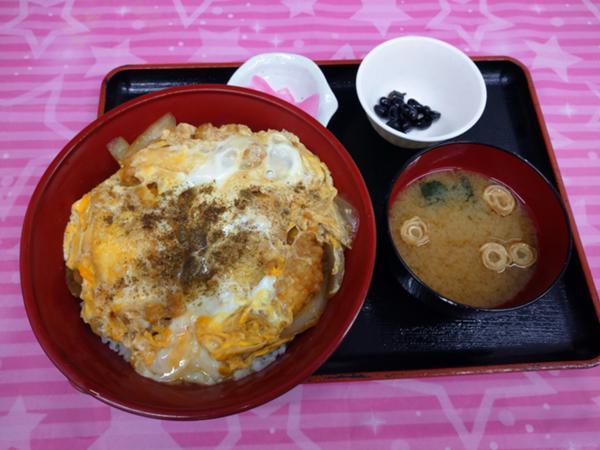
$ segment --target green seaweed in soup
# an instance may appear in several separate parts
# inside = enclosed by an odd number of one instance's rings
[[[474,199],[474,195],[473,188],[469,180],[465,175],[460,175],[458,183],[453,186],[453,189],[459,193],[463,197],[465,201],[469,201]]]
[[[453,180],[449,185],[445,184],[438,179],[433,178],[429,180],[420,182],[419,185],[420,192],[427,205],[431,205],[449,200],[451,198],[466,201],[471,201],[474,197],[473,188],[468,178],[464,175],[460,175],[457,180]]]
[[[433,179],[433,180],[420,183],[420,191],[423,198],[424,198],[428,205],[431,205],[438,202],[445,201],[448,191],[447,187],[444,184],[437,180]]]

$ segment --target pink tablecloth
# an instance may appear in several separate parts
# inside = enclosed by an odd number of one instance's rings
[[[75,391],[46,358],[32,334],[22,306],[18,269],[19,236],[22,219],[31,193],[40,175],[63,144],[96,115],[100,79],[113,67],[127,63],[237,61],[260,52],[277,50],[298,52],[316,59],[359,58],[380,41],[408,33],[429,35],[449,41],[470,54],[506,54],[521,59],[531,70],[588,257],[596,279],[600,279],[600,5],[597,0],[523,1],[428,0],[423,2],[348,0],[242,0],[230,1],[152,0],[148,1],[2,0],[0,8],[0,448],[68,449],[73,448],[272,448],[511,449],[556,448],[583,449],[600,448],[600,369],[391,381],[302,385],[267,405],[236,416],[204,422],[182,423],[150,420],[123,413]]]

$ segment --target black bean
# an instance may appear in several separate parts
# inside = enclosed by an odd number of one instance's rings
[[[402,104],[399,110],[400,112],[401,117],[402,117],[407,120],[409,120],[409,110],[411,108],[407,106],[409,105],[403,104]]]
[[[373,107],[377,115],[387,120],[387,125],[401,132],[406,133],[414,128],[421,129],[426,129],[435,121],[441,117],[440,113],[431,109],[429,106],[421,104],[416,100],[411,98],[406,102],[404,101],[406,94],[393,89],[387,96],[379,98],[378,104]]]
[[[425,117],[420,120],[419,120],[415,123],[415,127],[418,129],[425,129],[431,126],[432,122],[431,118]]]
[[[389,99],[386,97],[381,97],[379,100],[379,105],[380,105],[387,108],[389,107],[391,103]]]
[[[407,122],[403,122],[397,130],[403,133],[407,133],[413,128],[411,124]]]
[[[418,112],[416,108],[412,107],[409,106],[407,109],[407,115],[409,120],[414,122],[415,121],[417,120],[418,116]]]
[[[395,129],[398,129],[400,125],[400,121],[397,119],[393,118],[391,119],[390,119],[385,123],[389,126]]]
[[[388,108],[385,107],[379,104],[378,104],[374,106],[374,110],[377,115],[381,117],[387,117],[389,112]]]
[[[393,90],[388,94],[388,98],[391,100],[395,99],[399,99],[402,101],[404,101],[404,96],[405,98],[406,93],[401,93],[398,91]]]

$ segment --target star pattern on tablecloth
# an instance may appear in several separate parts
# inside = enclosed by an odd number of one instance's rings
[[[147,424],[141,422],[140,418],[134,415],[119,410],[115,408],[111,408],[111,419],[108,427],[89,448],[88,450],[101,450],[123,448],[130,450],[165,449],[177,449],[181,448],[169,433],[162,428],[158,422],[151,426],[142,426]]]
[[[219,444],[214,450],[226,450],[235,448],[236,443],[240,440],[242,433],[239,417],[238,415],[233,415],[225,418],[227,425],[227,433],[223,440]]]
[[[320,447],[308,437],[302,430],[302,425],[301,420],[302,416],[301,409],[303,397],[303,386],[299,385],[290,391],[281,396],[274,399],[267,403],[256,408],[245,414],[249,414],[257,416],[266,421],[270,417],[287,407],[287,419],[285,431],[287,435],[297,448],[309,450],[317,449]],[[242,420],[245,415],[241,415]],[[227,427],[231,432],[231,427]],[[270,431],[274,432],[276,430],[272,429]]]
[[[299,15],[304,14],[311,15],[315,16],[314,10],[314,6],[317,0],[282,0],[282,4],[288,8],[290,12],[290,18],[293,18]]]
[[[34,58],[39,58],[50,45],[61,35],[70,35],[90,31],[86,26],[73,17],[72,11],[74,0],[69,0],[49,2],[45,2],[41,5],[37,2],[33,0],[19,0],[19,10],[16,17],[0,27],[0,35],[10,35],[23,37],[29,46]],[[36,32],[40,18],[35,19],[33,18],[43,14],[45,22],[51,20],[58,22],[54,26],[50,27],[50,31],[41,38]],[[44,9],[40,12],[40,6]],[[32,8],[32,4],[37,5]],[[58,6],[62,4],[62,8]]]
[[[105,75],[114,68],[122,65],[131,64],[141,64],[146,62],[145,60],[133,54],[130,48],[130,40],[127,39],[111,47],[102,47],[92,46],[91,49],[96,62],[87,70],[85,77],[89,77],[101,75]]]
[[[188,426],[189,422],[173,421],[161,421],[162,428],[167,433],[182,447],[187,448],[191,447],[196,448],[209,448],[217,450],[222,450],[235,448],[242,436],[241,414],[237,414],[213,420],[198,422],[196,426],[192,429]],[[204,433],[210,433],[211,443],[206,442],[204,438]]]
[[[586,125],[595,129],[597,129],[600,125],[600,84],[589,81],[587,81],[586,84],[590,90],[594,95],[597,99],[596,108],[594,112],[588,121]]]
[[[44,107],[43,122],[49,129],[53,131],[59,136],[68,140],[76,133],[61,122],[57,116],[57,107],[60,102],[60,95],[63,87],[64,77],[62,74],[39,86],[18,96],[10,98],[0,98],[0,108],[5,107],[9,108],[20,105],[25,104],[30,100],[43,96],[47,94],[48,98]]]
[[[240,40],[240,28],[232,28],[234,29],[225,30],[221,32],[215,32],[204,29],[200,29],[200,36],[202,43],[189,59],[190,63],[204,60],[211,56],[211,61],[237,61],[245,59],[250,52],[239,44]],[[211,54],[211,48],[213,49],[213,53]],[[219,49],[215,53],[214,49]]]
[[[577,109],[569,102],[567,102],[563,105],[562,109],[562,113],[567,117],[570,119],[573,115],[577,113]]]
[[[287,414],[289,425],[285,430],[291,442],[293,441],[299,447],[310,447],[313,442],[300,431],[300,415],[299,406],[302,401],[302,390],[300,386],[265,404],[243,413],[212,421],[206,421],[198,424],[193,435],[185,422],[162,421],[163,428],[183,447],[190,447],[197,448],[208,445],[203,440],[203,433],[207,432],[211,434],[211,448],[224,449],[235,448],[239,441],[243,439],[244,430],[249,430],[248,425],[244,426],[246,421],[255,425],[257,416],[265,424],[271,434],[277,432],[282,433],[282,429],[275,430],[268,419],[276,414],[279,421],[283,414]],[[251,430],[257,430],[253,426]],[[290,420],[290,415],[294,416]]]
[[[64,1],[62,0],[30,0],[30,3],[35,3],[33,4],[39,5],[45,8],[48,7],[58,4],[62,3]]]
[[[564,134],[560,132],[554,128],[549,127],[548,130],[552,142],[555,148],[565,149],[573,145],[575,141]]]
[[[362,421],[362,424],[369,427],[373,433],[373,435],[377,435],[380,426],[385,425],[387,422],[379,417],[371,410],[366,419]]]
[[[20,168],[18,175],[13,176],[9,175],[0,176],[0,204],[2,207],[0,210],[0,226],[5,219],[13,214],[11,210],[15,205],[17,199],[29,189],[31,189],[30,178],[42,169],[47,167],[51,160],[49,155],[33,157],[28,160],[24,167]],[[5,252],[5,257],[9,256]],[[1,360],[0,363],[1,368]]]
[[[568,68],[580,62],[581,58],[562,49],[556,36],[552,36],[547,41],[542,43],[529,40],[525,41],[526,45],[534,52],[534,57],[530,67],[533,69],[548,69],[553,71],[563,81],[568,81]]]
[[[395,388],[435,396],[439,403],[443,412],[467,450],[475,450],[479,448],[487,424],[492,412],[494,402],[500,399],[507,398],[530,397],[555,394],[556,390],[539,374],[533,372],[522,374],[529,381],[524,384],[505,386],[499,385],[495,387],[485,389],[482,395],[480,403],[474,418],[471,430],[467,429],[465,422],[451,400],[450,396],[443,385],[435,382],[410,380],[384,381],[379,382]]]
[[[340,60],[347,59],[356,59],[356,54],[355,56],[354,50],[350,44],[344,44],[332,55],[332,59],[336,60],[336,59]]]
[[[300,449],[304,450],[318,450],[319,446],[314,442],[302,431],[301,422],[301,416],[302,394],[303,386],[299,385],[292,391],[288,393],[289,403],[287,426],[286,428],[287,434]]]
[[[408,21],[412,19],[401,7],[397,5],[395,0],[380,0],[375,2],[368,0],[362,0],[362,6],[351,18],[352,20],[369,22],[377,29],[382,36],[386,35],[392,23],[399,22]]]
[[[23,399],[20,395],[15,401],[8,413],[0,417],[0,444],[0,448],[5,449],[15,448],[21,450],[30,449],[31,433],[45,417],[46,413],[36,413],[28,412]]]
[[[15,108],[21,113],[30,111],[33,117],[31,122],[38,126],[41,133],[48,137],[47,128],[62,140],[73,136],[80,120],[79,114],[93,115],[94,111],[83,97],[91,97],[96,82],[85,79],[86,71],[92,76],[102,76],[115,65],[145,61],[130,52],[138,50],[137,44],[143,45],[141,40],[127,41],[123,58],[112,59],[118,46],[115,36],[109,29],[92,29],[89,38],[84,29],[77,29],[60,15],[69,3],[62,0],[14,0],[12,17],[5,16],[4,23],[0,23],[0,43],[9,38],[14,44],[8,45],[13,67],[7,66],[3,80],[5,91],[0,97],[0,116],[8,118],[11,110]],[[214,442],[222,448],[231,448],[243,442],[249,446],[271,445],[267,432],[276,431],[284,442],[280,445],[292,448],[291,440],[297,447],[316,448],[321,445],[322,431],[326,426],[338,426],[338,419],[343,427],[366,427],[367,437],[372,430],[374,441],[363,441],[364,446],[383,446],[397,450],[408,448],[411,442],[416,448],[429,445],[428,436],[407,437],[407,442],[396,440],[388,434],[398,414],[405,414],[405,406],[401,406],[397,411],[361,409],[362,413],[354,410],[338,408],[337,412],[328,410],[326,406],[318,406],[317,402],[309,403],[310,399],[302,397],[302,391],[306,397],[311,388],[301,386],[288,397],[284,396],[246,413],[213,421],[186,423],[185,438],[179,443],[185,448],[202,448],[203,431],[214,438],[217,423],[221,432]],[[567,167],[583,167],[588,161],[590,168],[597,166],[600,160],[600,151],[588,146],[596,136],[595,132],[600,128],[600,107],[593,105],[600,104],[600,80],[581,71],[573,70],[573,65],[577,63],[560,55],[552,58],[541,56],[525,42],[525,38],[542,47],[555,34],[559,49],[571,52],[576,49],[567,45],[568,27],[563,25],[562,29],[549,27],[543,29],[551,33],[546,36],[533,34],[525,35],[526,23],[514,36],[487,30],[481,38],[480,48],[489,53],[491,47],[494,53],[507,53],[524,51],[524,56],[529,56],[527,63],[537,59],[530,67],[534,69],[535,63],[542,78],[537,81],[542,103],[550,114],[549,122],[552,141],[559,150],[571,149],[580,151],[572,158],[568,155],[572,165]],[[287,35],[285,30],[280,31],[274,24],[285,26],[291,18],[299,17],[300,21],[308,20],[313,16],[318,16],[335,2],[316,3],[312,1],[295,3],[290,0],[281,0],[274,9],[275,17],[252,11],[255,2],[251,0],[242,8],[243,2],[234,10],[236,20],[246,18],[246,23],[225,25],[225,14],[213,14],[211,8],[218,0],[174,0],[163,3],[159,2],[146,4],[141,10],[133,5],[109,7],[115,19],[127,24],[132,23],[136,19],[144,19],[150,28],[151,20],[172,21],[166,31],[173,33],[187,29],[188,33],[204,26],[203,22],[206,18],[210,24],[208,30],[215,35],[203,39],[204,46],[179,55],[188,55],[197,49],[198,59],[205,61],[218,60],[239,60],[251,53],[270,50],[277,45],[288,49],[299,40]],[[448,415],[457,423],[462,423],[468,436],[466,442],[474,444],[477,440],[477,430],[484,429],[484,436],[479,438],[479,448],[503,448],[504,430],[489,426],[501,412],[515,406],[514,412],[518,417],[518,405],[523,405],[525,401],[518,398],[524,396],[546,395],[533,381],[520,374],[513,374],[505,378],[501,375],[493,375],[488,382],[498,387],[495,397],[485,401],[482,387],[469,386],[460,394],[468,403],[472,397],[476,403],[474,410],[469,408],[477,418],[473,425],[465,418],[468,414],[461,411],[458,404],[459,400],[448,393],[453,383],[466,383],[468,379],[453,378],[448,381],[439,381],[440,390],[435,392],[442,397],[447,396],[448,404],[440,401],[440,405],[450,406]],[[324,26],[328,25],[327,19],[332,16],[332,23],[342,17],[347,18],[356,13],[354,26],[359,25],[364,30],[364,43],[362,37],[354,40],[345,32],[353,30],[338,30],[342,36],[329,35],[326,29],[321,39],[305,39],[302,51],[308,55],[331,55],[336,59],[354,58],[368,47],[365,42],[381,40],[381,36],[396,32],[406,19],[406,14],[399,19],[394,10],[403,8],[401,0],[388,1],[378,16],[374,12],[365,15],[365,8],[377,9],[372,5],[366,5],[355,0],[349,8],[334,12],[329,10],[318,20],[323,20]],[[0,448],[27,448],[31,445],[42,447],[46,444],[35,435],[55,430],[46,423],[51,420],[53,410],[59,411],[61,424],[73,436],[73,443],[88,431],[87,424],[75,423],[72,415],[80,411],[87,413],[89,409],[75,409],[68,413],[63,409],[69,401],[67,396],[56,395],[56,404],[48,405],[48,417],[36,411],[28,411],[26,405],[33,409],[33,398],[18,397],[16,391],[14,395],[5,398],[4,408],[0,413]],[[29,144],[25,151],[30,156],[34,150],[40,154],[17,163],[17,159],[26,157],[18,155],[19,142],[8,143],[11,149],[6,150],[7,158],[11,158],[11,166],[6,176],[0,176],[0,223],[8,215],[11,222],[23,210],[25,197],[33,188],[34,182],[58,148],[46,143],[58,140],[51,136],[47,139],[39,137],[39,144]],[[152,447],[177,448],[176,434],[168,431],[170,422],[150,421],[115,410],[110,425],[114,428],[107,434],[101,434],[101,440],[92,448],[147,448]],[[593,198],[589,198],[587,192],[593,194],[596,190],[591,189],[584,194],[576,195],[572,200],[573,209],[586,244],[596,245],[600,243],[600,226],[598,222],[598,204]],[[580,408],[585,402],[588,413],[578,415],[583,420],[595,421],[594,411],[600,411],[600,397],[588,389],[591,378],[572,378],[565,370],[555,384],[568,399],[568,383],[581,383],[581,392],[586,393],[572,398],[572,403]],[[593,0],[582,0],[582,2],[571,2],[574,15],[578,4],[577,18],[590,31],[600,20],[598,3]],[[550,7],[540,0],[537,5],[525,4],[521,12],[527,18],[540,22],[546,19],[550,22],[552,15],[559,15],[565,6],[561,4]],[[330,387],[323,385],[323,390],[315,389],[314,399],[326,398],[332,402],[337,401],[361,402],[363,398],[369,399],[361,386],[361,394],[330,394]],[[500,420],[500,427],[518,425],[507,432],[515,432],[509,439],[514,439],[514,444],[519,445],[520,434],[527,432],[526,422],[519,422],[523,419],[505,413]],[[410,23],[413,29],[423,28],[431,17],[440,15],[438,10],[420,10],[412,4],[411,9],[405,8],[406,12],[415,16],[415,21]],[[473,18],[463,16],[463,26],[467,38],[474,40],[476,34],[477,18],[481,17],[477,1],[472,0]],[[3,237],[0,232],[0,251],[7,259],[18,257],[18,239],[12,236]],[[95,27],[91,11],[88,16],[85,3],[78,1],[69,13],[76,24],[85,17],[91,21],[83,23],[90,28]],[[424,409],[418,423],[446,426],[441,408],[434,408],[431,415]],[[589,91],[581,92],[586,101],[580,101],[581,97],[568,97],[569,85],[554,86],[557,81],[567,81],[588,87]],[[597,43],[588,41],[577,46],[575,58],[579,55],[589,64]],[[474,50],[478,48],[458,33],[442,31],[450,42],[463,48],[463,40]],[[40,11],[54,14],[42,23],[53,26],[49,28],[38,27],[32,22]],[[582,440],[589,439],[581,436],[589,432],[584,431],[568,437],[573,441],[572,446],[585,446]],[[157,61],[169,54],[159,45],[155,54],[146,57],[150,60]],[[222,29],[234,26],[242,27],[230,41],[223,42],[229,32]],[[527,395],[501,388],[503,382],[511,386],[522,384],[521,392],[527,389]],[[155,13],[152,19],[145,17],[143,10],[151,10],[159,5],[163,14]],[[456,436],[450,430],[452,449],[464,448]],[[331,447],[347,445],[361,446],[360,441],[350,442],[328,442]],[[512,13],[506,10],[502,13],[490,3],[491,11],[511,20]],[[443,24],[460,25],[457,15],[444,18]],[[420,401],[409,391],[409,399],[398,399],[414,403],[421,409]],[[69,44],[70,39],[80,39],[86,43],[79,48]],[[540,374],[548,381],[553,382],[550,378],[559,376],[558,372]],[[544,439],[542,427],[532,422],[540,439]],[[64,77],[58,76],[65,62],[70,66]],[[553,434],[549,443],[567,445]],[[257,433],[265,433],[265,440],[250,441]],[[576,127],[568,126],[567,116],[577,110],[572,119]],[[490,442],[486,441],[486,436],[491,438],[494,433],[502,434],[501,438]],[[184,444],[184,439],[198,439],[197,445]],[[458,10],[464,2],[456,6],[452,0],[445,0],[451,7]],[[249,42],[239,40],[243,31],[249,35]],[[78,107],[81,112],[69,117],[64,111],[75,111]],[[570,15],[564,15],[565,25],[572,25]],[[75,86],[72,91],[66,93],[67,83],[71,83]],[[94,54],[92,44],[101,49],[100,54]],[[103,417],[98,423],[108,427],[109,423]],[[5,130],[10,131],[11,123],[4,120]],[[115,431],[115,422],[123,422],[123,426]],[[0,165],[4,169],[2,158],[4,151],[0,150]],[[426,400],[435,400],[436,394],[430,394]],[[15,208],[14,202],[18,196],[21,200]],[[421,380],[424,386],[433,380]],[[486,418],[485,409],[489,407],[491,411]],[[324,423],[314,423],[315,416]],[[575,424],[572,416],[566,423]],[[560,406],[552,404],[552,412]],[[352,439],[351,430],[345,438]],[[21,95],[15,95],[26,89],[30,89]],[[381,395],[377,389],[372,396]],[[561,97],[553,91],[564,93]],[[522,26],[515,18],[515,25]],[[592,370],[590,377],[597,377]],[[185,46],[182,51],[189,47],[186,40]],[[13,91],[8,84],[16,86]],[[251,52],[241,45],[247,45]],[[16,131],[20,136],[26,133]],[[535,407],[533,397],[531,408]],[[489,427],[485,431],[486,420]],[[160,431],[161,426],[167,434]],[[248,15],[243,12],[247,7]],[[23,110],[17,109],[23,104]],[[277,426],[272,423],[279,420]],[[3,433],[7,428],[10,433]],[[544,441],[537,444],[544,446]],[[26,135],[23,140],[30,139]],[[367,390],[371,384],[367,382]],[[429,391],[423,387],[424,393]],[[594,445],[589,443],[586,448]]]
[[[173,4],[183,26],[187,28],[195,22],[203,13],[207,11],[212,4],[214,0],[202,0],[199,5],[195,5],[193,10],[191,14],[188,14],[186,7],[181,0],[173,0]]]
[[[406,441],[402,439],[395,439],[391,442],[390,449],[391,450],[410,450],[410,444]]]
[[[599,245],[600,243],[600,227],[595,224],[596,220],[592,218],[592,215],[589,210],[590,206],[584,197],[579,196],[574,198],[570,202],[573,214],[577,219],[577,227],[582,237],[582,242],[584,246]],[[599,156],[594,152],[590,152],[593,157],[591,159],[595,159]]]
[[[539,5],[540,4],[534,4],[530,9],[537,13],[535,14],[540,14],[544,11],[545,11],[544,7]]]
[[[57,107],[60,102],[60,96],[64,82],[62,74],[42,84],[33,89],[17,96],[6,98],[0,98],[0,113],[4,115],[6,123],[10,124],[11,112],[21,106],[27,106],[30,101],[46,97],[44,107],[37,110],[35,119],[38,123],[43,124],[50,130],[54,132],[57,136],[66,140],[72,137],[76,133],[61,122],[57,115]],[[16,176],[9,179],[5,177],[0,177],[0,185],[2,189],[0,193],[0,204],[4,205],[0,213],[0,222],[6,219],[10,214],[11,209],[17,200],[27,189],[31,189],[30,179],[40,172],[41,168],[47,167],[51,159],[51,155],[43,154],[29,159]]]
[[[455,32],[472,50],[480,51],[482,40],[490,33],[506,29],[514,26],[513,23],[498,16],[490,12],[489,6],[487,0],[479,0],[476,8],[466,2],[450,4],[449,0],[439,0],[440,10],[436,16],[432,18],[426,26],[428,29],[439,30],[447,30]],[[478,15],[481,19],[473,32],[469,32],[466,28],[464,19],[460,16],[455,18],[452,13],[463,13],[466,11],[473,17]]]
[[[289,407],[290,404],[302,400],[301,388],[296,388],[260,406],[249,411],[250,414],[260,417],[262,419],[266,419],[286,407]]]
[[[591,12],[596,19],[600,22],[600,7],[591,0],[582,0],[582,2],[587,9]]]

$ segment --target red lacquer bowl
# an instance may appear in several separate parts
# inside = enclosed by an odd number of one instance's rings
[[[122,105],[93,122],[68,143],[51,164],[41,179],[29,204],[22,233],[20,266],[22,289],[27,313],[33,330],[46,354],[77,389],[123,410],[151,417],[174,419],[200,419],[213,418],[243,411],[268,401],[284,393],[313,373],[332,353],[349,329],[363,304],[371,279],[375,257],[376,239],[374,215],[368,191],[357,167],[347,152],[332,134],[309,115],[279,99],[247,89],[217,85],[204,85],[174,88],[147,95]],[[62,242],[72,203],[119,168],[105,148],[106,143],[115,136],[123,136],[130,142],[152,122],[166,112],[172,112],[177,120],[197,124],[208,122],[218,125],[229,123],[245,124],[254,129],[285,129],[293,133],[330,168],[336,188],[356,209],[360,224],[351,250],[346,251],[346,272],[341,289],[329,302],[323,315],[316,326],[296,338],[278,360],[262,371],[237,381],[229,381],[213,386],[162,384],[140,376],[120,357],[100,341],[80,318],[80,303],[69,292],[65,283],[65,270],[62,251]]]
[[[394,181],[387,203],[388,214],[399,193],[409,184],[431,173],[448,169],[461,169],[479,173],[492,179],[499,181],[510,188],[518,197],[530,214],[537,232],[538,244],[538,258],[532,278],[522,291],[514,298],[507,303],[498,307],[486,309],[468,306],[445,297],[432,289],[417,276],[403,260],[393,244],[388,224],[388,246],[393,248],[391,261],[396,277],[409,292],[430,306],[442,312],[460,316],[482,313],[493,313],[504,312],[525,306],[542,297],[557,281],[565,269],[569,260],[572,242],[566,213],[558,193],[541,173],[531,164],[519,156],[506,150],[487,145],[474,143],[452,143],[431,148],[416,155],[408,161]]]

